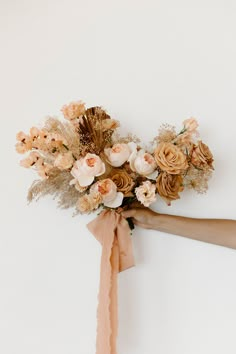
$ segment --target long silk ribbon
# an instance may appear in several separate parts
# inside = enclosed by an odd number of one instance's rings
[[[118,213],[113,210],[108,209],[101,212],[96,218],[86,225],[89,230],[102,245],[102,252],[100,270],[100,284],[98,297],[97,320],[96,354],[117,354],[116,346],[116,342],[118,331],[118,310],[117,287],[117,277],[118,273],[134,266],[134,260],[132,246],[132,242],[130,234],[130,229],[127,220]]]

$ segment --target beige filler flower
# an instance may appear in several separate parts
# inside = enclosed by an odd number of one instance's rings
[[[92,211],[98,208],[102,202],[102,197],[100,193],[96,191],[94,191],[89,194],[86,194],[79,198],[76,206],[78,210],[82,213],[87,213]]]
[[[59,153],[54,162],[54,166],[60,169],[61,170],[66,170],[72,167],[73,163],[74,163],[74,159],[71,151],[69,151],[65,153]]]
[[[171,174],[180,174],[180,173],[188,168],[188,164],[186,156],[184,154],[178,147],[171,143],[169,143],[161,142],[156,148],[154,152],[154,156],[156,161],[158,165],[162,170],[167,172]]]
[[[201,141],[199,141],[197,145],[195,145],[193,149],[191,161],[193,164],[195,166],[199,168],[208,168],[214,169],[213,164],[213,160],[214,162],[213,156],[208,146]]]
[[[157,179],[156,184],[157,190],[160,196],[167,201],[168,205],[173,200],[179,199],[179,192],[183,191],[183,179],[181,175],[171,175],[165,172],[161,172],[163,173],[160,173]]]
[[[191,118],[184,120],[183,124],[185,129],[189,132],[194,133],[195,133],[197,128],[198,128],[199,125],[196,119],[194,118]]]
[[[156,186],[153,184],[148,180],[149,181],[144,181],[139,187],[135,188],[135,191],[137,199],[146,207],[147,207],[156,200],[156,195],[155,190],[156,192]]]
[[[74,101],[76,102],[72,102],[67,105],[64,105],[61,110],[63,114],[65,119],[72,120],[78,118],[84,114],[86,109],[85,108],[85,104],[81,101]]]
[[[101,125],[102,131],[113,130],[117,129],[120,126],[119,121],[118,121],[114,119],[105,119],[101,121]]]
[[[124,170],[122,169],[114,169],[111,173],[111,180],[115,183],[117,187],[117,191],[122,192],[126,197],[131,192],[135,184],[135,183],[128,173]]]

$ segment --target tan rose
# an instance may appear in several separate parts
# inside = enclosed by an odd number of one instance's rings
[[[120,169],[115,169],[117,170],[112,171],[111,176],[111,180],[115,183],[117,187],[117,191],[122,192],[123,192],[124,196],[128,195],[134,187],[135,183],[128,173],[124,170]]]
[[[213,165],[212,165],[214,160],[213,157],[213,156],[208,146],[201,141],[199,141],[197,145],[194,146],[192,154],[191,162],[192,162],[194,166],[201,168],[204,168],[209,167],[212,169],[214,169]]]
[[[161,142],[156,148],[154,152],[154,156],[156,161],[158,165],[162,170],[167,172],[171,174],[179,174],[184,170],[188,169],[188,165],[186,157],[184,154],[178,147],[171,143],[169,143]]]
[[[183,187],[182,182],[183,184],[183,179],[181,175],[172,175],[165,172],[163,172],[159,174],[159,175],[156,182],[156,185],[158,193],[162,198],[166,200],[169,205],[172,200],[180,199],[179,198],[179,192],[183,191]]]

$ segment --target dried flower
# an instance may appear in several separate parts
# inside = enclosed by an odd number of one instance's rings
[[[69,151],[65,153],[59,153],[54,162],[54,166],[60,169],[60,170],[64,170],[69,169],[71,168],[74,162],[74,159],[72,154],[71,151]]]
[[[77,102],[72,102],[67,105],[64,105],[61,110],[63,113],[65,119],[72,120],[78,118],[84,114],[85,112],[85,104],[81,101],[75,101]]]
[[[82,195],[84,196],[79,197],[78,201],[76,206],[78,210],[82,213],[87,213],[92,211],[98,208],[102,201],[102,199],[101,194],[95,191],[91,192],[93,193]]]
[[[156,199],[156,195],[155,190],[156,192],[156,186],[149,181],[144,181],[139,187],[135,188],[136,198],[137,196],[138,201],[140,201],[145,207],[149,207],[151,203],[153,203]]]
[[[167,124],[162,124],[158,131],[158,136],[154,139],[158,142],[156,143],[166,142],[170,142],[175,139],[177,135],[176,132],[175,127],[171,125]]]
[[[184,154],[178,147],[171,143],[164,143],[164,142],[159,144],[156,148],[154,152],[154,156],[156,161],[158,165],[162,170],[167,172],[171,174],[180,174],[180,173],[188,168],[188,165],[186,157]]]
[[[118,121],[114,119],[105,119],[101,121],[101,127],[102,131],[113,130],[117,129],[120,125],[119,121]],[[99,126],[98,128],[100,128]]]

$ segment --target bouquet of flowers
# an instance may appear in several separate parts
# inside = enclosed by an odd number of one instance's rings
[[[177,133],[174,126],[163,124],[152,141],[146,147],[141,144],[139,139],[131,134],[121,137],[118,131],[119,121],[113,119],[100,107],[86,108],[82,101],[77,101],[63,106],[61,110],[66,121],[63,122],[56,118],[52,117],[47,118],[42,128],[32,127],[28,135],[20,131],[17,135],[16,151],[21,154],[29,153],[20,163],[23,167],[35,169],[42,179],[34,181],[29,190],[28,197],[29,202],[46,194],[51,194],[58,198],[59,206],[65,208],[75,206],[77,213],[89,213],[99,208],[124,208],[134,201],[138,201],[146,207],[150,206],[159,195],[169,206],[173,200],[180,199],[180,193],[186,188],[193,189],[199,193],[204,193],[208,187],[208,181],[212,174],[213,169],[213,156],[208,146],[199,139],[197,119],[191,118],[184,120],[182,129]]]
[[[63,208],[76,207],[76,213],[89,213],[100,208],[101,210],[95,220],[87,224],[88,228],[102,245],[102,253],[100,277],[99,301],[97,313],[98,324],[97,329],[97,354],[116,354],[116,340],[118,325],[117,298],[117,273],[134,266],[134,261],[130,231],[133,227],[132,219],[126,221],[118,211],[128,208],[133,202],[138,202],[147,207],[154,203],[159,195],[168,205],[180,198],[180,193],[186,188],[193,189],[199,193],[205,193],[208,187],[208,181],[214,169],[213,164],[213,156],[208,146],[199,139],[197,119],[191,118],[184,120],[182,129],[178,132],[174,126],[163,124],[149,145],[144,146],[137,137],[131,134],[122,137],[118,130],[120,125],[118,121],[112,118],[100,107],[86,108],[82,100],[62,106],[62,110],[65,120],[64,122],[54,117],[47,117],[42,128],[32,127],[28,135],[20,131],[17,135],[16,149],[19,154],[28,154],[20,163],[23,167],[35,169],[41,178],[33,182],[28,193],[29,202],[47,194],[51,194],[58,199],[58,205]]]

